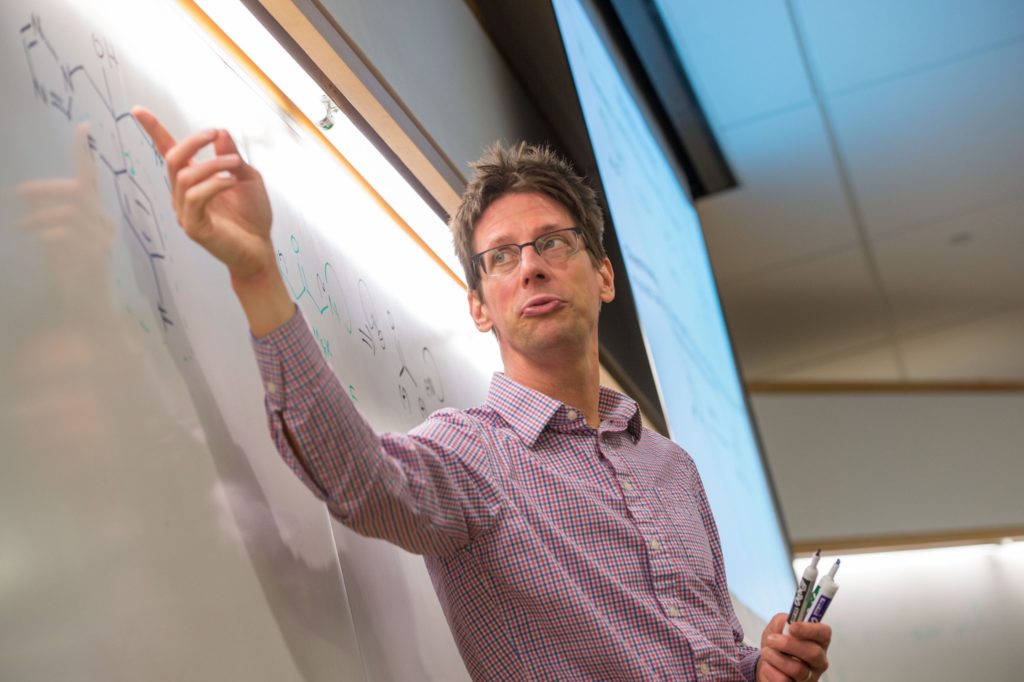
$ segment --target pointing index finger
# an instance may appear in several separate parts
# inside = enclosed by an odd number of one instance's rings
[[[132,108],[131,113],[136,120],[143,128],[150,137],[161,155],[166,157],[169,150],[175,145],[175,141],[173,137],[160,122],[153,113],[141,106],[136,106]]]

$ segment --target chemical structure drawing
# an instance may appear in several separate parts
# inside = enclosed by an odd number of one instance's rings
[[[26,58],[34,96],[45,106],[58,113],[71,125],[86,124],[89,130],[87,138],[90,155],[99,168],[106,171],[116,197],[117,211],[147,264],[148,282],[143,284],[165,330],[175,324],[170,302],[165,265],[167,250],[160,215],[151,195],[139,180],[141,164],[147,164],[147,178],[161,177],[164,184],[160,189],[170,192],[162,157],[130,113],[116,107],[110,76],[119,77],[120,64],[113,46],[103,37],[94,33],[90,36],[94,58],[87,64],[62,60],[49,38],[39,15],[33,13],[19,31]]]
[[[385,308],[383,317],[379,315],[369,284],[361,277],[356,278],[355,287],[343,285],[341,276],[347,269],[337,269],[328,261],[310,261],[311,255],[302,249],[297,235],[291,233],[287,248],[277,250],[278,266],[292,297],[298,304],[313,308],[307,318],[311,324],[314,336],[324,356],[330,360],[335,356],[331,338],[326,329],[332,326],[344,329],[346,338],[358,339],[357,349],[361,348],[376,362],[397,362],[397,394],[404,411],[411,415],[416,411],[422,419],[429,415],[431,406],[444,406],[446,398],[438,364],[429,346],[421,346],[419,357],[412,357],[413,367],[403,348],[395,315],[390,308]],[[345,293],[355,289],[360,319],[353,321]],[[355,400],[356,388],[349,383],[349,393]],[[307,272],[316,273],[311,282]],[[328,323],[324,328],[318,320]]]
[[[307,298],[321,316],[326,315],[329,311],[335,320],[343,324],[348,334],[353,334],[351,317],[341,289],[337,271],[329,261],[324,262],[315,274],[315,283],[312,289],[301,260],[295,259],[293,273],[283,250],[278,249],[277,254],[278,265],[291,295],[296,302],[300,302]],[[294,256],[298,256],[301,249],[297,238],[293,233],[289,240],[290,251]],[[298,277],[299,286],[295,285],[292,280],[294,276]]]
[[[388,348],[384,334],[378,322],[372,297],[367,284],[364,279],[360,279],[357,284],[361,309],[363,313],[363,322],[358,329],[362,342],[369,348],[372,355],[376,355],[378,349],[384,351]]]
[[[77,50],[79,59],[65,58],[76,50],[48,34],[44,15],[33,13],[19,28],[33,99],[60,123],[86,130],[87,154],[95,171],[104,209],[122,224],[126,251],[139,291],[160,321],[165,337],[175,329],[183,335],[175,343],[187,343],[187,319],[179,315],[175,294],[177,287],[167,240],[175,225],[165,161],[127,107],[123,76],[128,74],[127,63],[121,64],[115,45],[99,32],[85,33]],[[399,337],[400,324],[390,306],[378,309],[366,281],[356,273],[300,247],[301,234],[292,234],[277,251],[277,262],[293,300],[305,309],[317,343],[327,360],[343,363],[342,355],[358,363],[367,355],[380,370],[397,368],[384,389],[378,386],[358,386],[346,382],[350,396],[367,393],[399,400],[405,414],[426,417],[430,411],[445,404],[446,397],[438,363],[429,346],[416,344],[418,352],[407,352]],[[123,278],[114,276],[115,286],[128,286]],[[187,362],[191,357],[190,346],[181,356]],[[140,319],[143,330],[150,328]]]

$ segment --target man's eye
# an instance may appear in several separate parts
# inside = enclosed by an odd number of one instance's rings
[[[541,250],[545,251],[568,246],[568,239],[563,235],[556,235],[544,239],[541,243]]]
[[[506,250],[499,250],[491,252],[491,264],[495,266],[499,266],[508,262],[511,258],[510,252]]]

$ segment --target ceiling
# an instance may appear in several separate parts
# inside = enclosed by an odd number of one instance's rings
[[[658,0],[659,8],[707,117],[740,186],[697,201],[735,346],[748,382],[1010,382],[1024,380],[1024,105],[1024,2],[1009,0],[822,1],[811,0],[710,3],[703,0]]]

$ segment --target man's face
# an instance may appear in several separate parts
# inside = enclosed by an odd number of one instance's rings
[[[614,299],[614,285],[611,265],[607,258],[597,267],[584,246],[563,262],[549,263],[540,256],[532,246],[523,247],[519,268],[502,277],[482,275],[481,294],[471,290],[469,295],[470,311],[479,330],[496,332],[506,366],[513,360],[538,360],[551,351],[564,350],[585,353],[590,343],[596,344],[598,315],[601,303]],[[558,202],[541,193],[509,193],[491,204],[477,222],[473,237],[474,254],[504,244],[522,244],[552,231],[577,225],[568,210]]]

